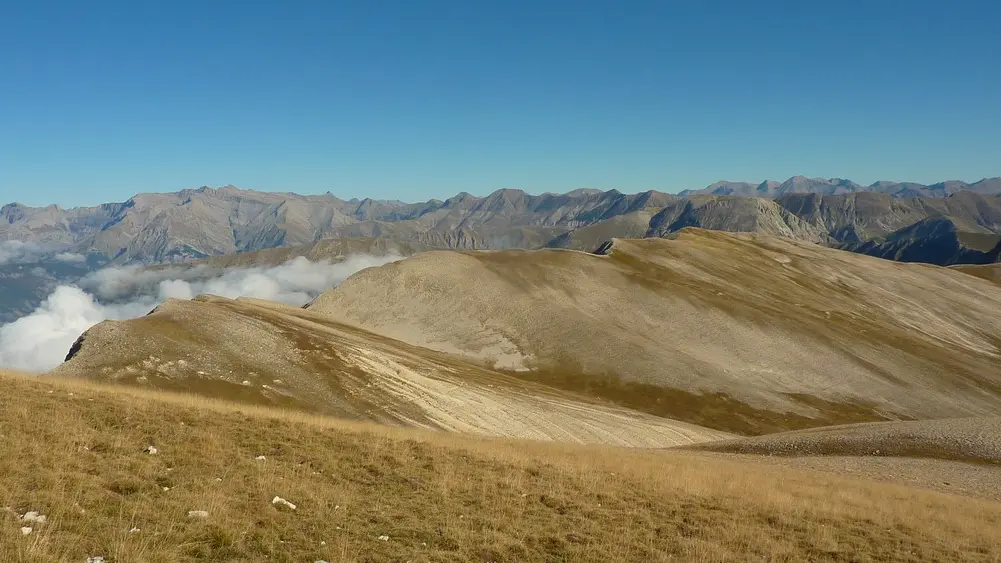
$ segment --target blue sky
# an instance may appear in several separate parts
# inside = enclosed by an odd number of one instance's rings
[[[479,195],[503,187],[539,192],[589,187],[627,191],[698,188],[720,179],[758,181],[795,175],[846,177],[866,184],[881,178],[925,182],[1001,175],[1001,2],[840,2],[461,0],[322,2],[40,1],[0,3],[0,201],[73,205],[123,200],[141,191],[171,191],[204,185],[413,200],[443,198],[463,190]]]

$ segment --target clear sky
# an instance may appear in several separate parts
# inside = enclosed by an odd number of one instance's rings
[[[124,200],[135,193],[231,184],[246,188],[413,200],[446,197],[463,190],[479,195],[503,187],[539,192],[589,187],[627,191],[698,188],[720,179],[758,181],[796,175],[845,177],[863,183],[886,179],[926,182],[1001,176],[1001,1],[922,1],[499,0],[219,1],[24,1],[0,2],[0,201],[72,205]]]

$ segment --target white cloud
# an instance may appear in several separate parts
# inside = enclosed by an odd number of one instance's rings
[[[70,347],[84,331],[103,320],[121,320],[145,315],[158,304],[170,298],[187,299],[206,293],[232,298],[249,297],[271,300],[297,306],[306,304],[320,293],[335,286],[354,273],[362,269],[398,260],[401,256],[383,256],[354,255],[339,263],[315,262],[299,257],[279,266],[221,270],[204,267],[171,267],[155,269],[132,267],[108,268],[89,275],[76,286],[60,286],[32,314],[0,327],[0,366],[31,371],[47,371],[62,362]]]
[[[105,306],[96,302],[93,297],[77,287],[59,286],[32,314],[0,327],[0,366],[35,371],[50,369],[60,363],[74,342],[84,331],[103,320],[128,318],[142,315],[149,310],[150,303],[135,302],[116,306]]]
[[[74,263],[81,263],[86,261],[86,256],[79,254],[67,252],[61,252],[52,257],[54,259],[61,262]]]
[[[0,241],[0,265],[11,264],[23,264],[37,262],[47,258],[51,258],[62,262],[81,263],[86,261],[86,256],[67,252],[58,252],[63,246],[42,244],[12,240]]]
[[[14,240],[5,240],[0,243],[0,265],[11,263],[30,262],[36,260],[38,256],[45,251],[40,245]]]

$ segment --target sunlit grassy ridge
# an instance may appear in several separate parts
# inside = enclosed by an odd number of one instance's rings
[[[694,560],[699,561],[995,561],[1001,558],[1001,505],[901,487],[776,468],[763,472],[748,465],[689,454],[514,441],[391,428],[224,403],[200,398],[100,386],[90,383],[9,375],[0,377],[0,506],[11,510],[0,515],[0,561],[83,561],[98,554],[110,561],[618,561]],[[33,509],[48,519],[23,537],[17,516]],[[271,504],[276,495],[297,504],[296,511],[280,511]],[[207,520],[187,520],[189,510],[208,510]],[[155,456],[143,452],[150,444],[159,449]]]

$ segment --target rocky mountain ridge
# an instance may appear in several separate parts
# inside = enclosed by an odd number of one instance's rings
[[[234,187],[186,189],[175,193],[139,194],[125,202],[65,210],[57,206],[34,208],[14,203],[0,207],[0,240],[17,240],[46,245],[54,249],[96,256],[120,265],[167,263],[270,248],[306,245],[328,238],[383,238],[435,248],[470,249],[559,247],[594,250],[595,244],[614,236],[661,236],[688,227],[741,232],[758,232],[831,245],[850,245],[874,241],[929,218],[948,217],[960,232],[988,235],[1001,233],[1001,196],[1001,177],[972,183],[946,182],[930,186],[882,181],[866,187],[841,179],[827,180],[794,177],[782,183],[768,182],[758,185],[722,182],[699,191],[675,195],[652,191],[628,195],[617,191],[577,190],[564,194],[532,195],[520,190],[503,189],[481,198],[464,192],[447,199],[413,203],[365,199],[342,200],[332,194],[308,195],[241,190]]]

